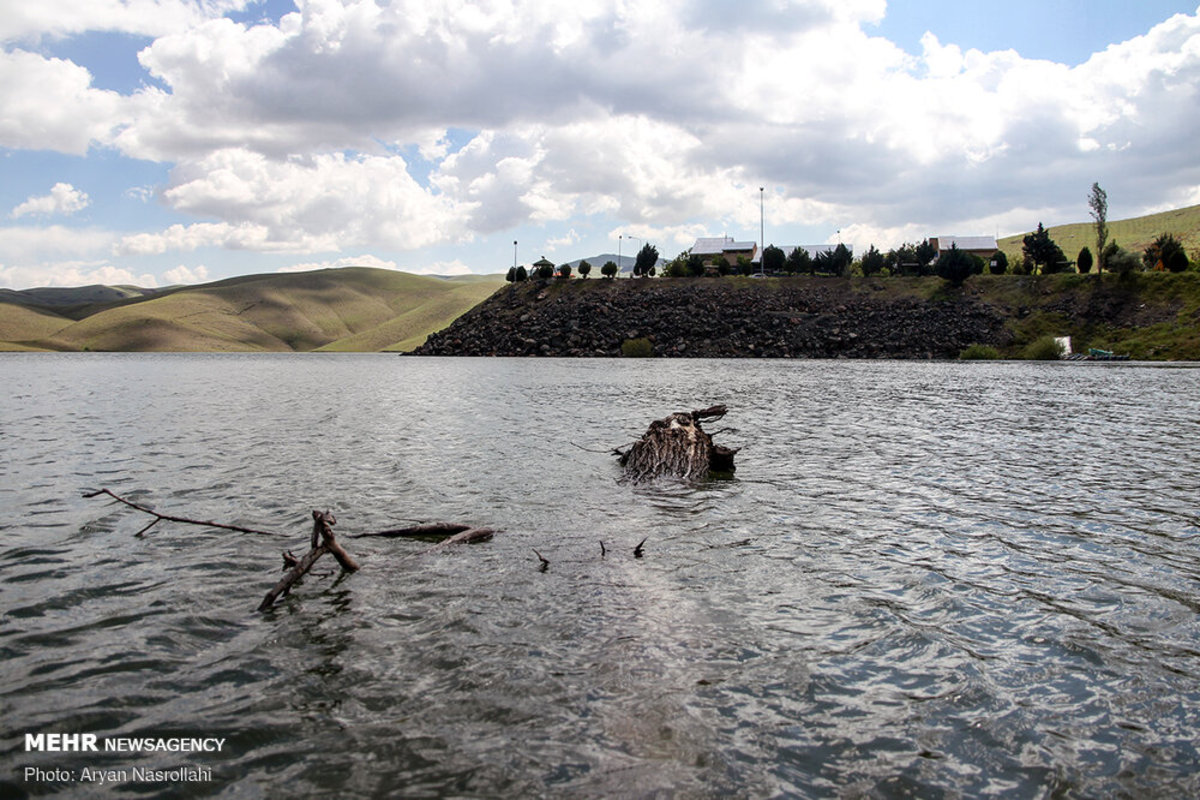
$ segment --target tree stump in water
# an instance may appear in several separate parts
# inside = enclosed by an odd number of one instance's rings
[[[652,422],[645,434],[626,451],[615,451],[620,457],[619,463],[623,467],[625,480],[637,483],[665,476],[689,480],[702,478],[714,472],[727,473],[735,471],[734,456],[738,450],[713,444],[711,435],[703,430],[701,421],[719,419],[727,413],[725,405],[717,405],[706,409],[675,413],[663,419]]]

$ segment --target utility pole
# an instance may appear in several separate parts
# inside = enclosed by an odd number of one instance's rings
[[[759,245],[760,265],[760,275],[765,275],[764,268],[765,270],[764,259],[765,249],[764,218],[763,207],[764,187],[760,187],[760,241]]]

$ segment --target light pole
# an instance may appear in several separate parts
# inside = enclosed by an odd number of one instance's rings
[[[513,266],[514,270],[514,274],[517,267],[517,244],[519,243],[515,239],[513,243],[514,247],[514,264]]]
[[[617,264],[618,270],[616,276],[613,278],[619,277],[621,269],[621,244],[623,236],[622,234],[619,234],[618,239],[618,260]]]
[[[760,187],[760,253],[760,275],[765,275],[765,266],[764,262],[765,248],[764,219],[763,207],[764,187]]]

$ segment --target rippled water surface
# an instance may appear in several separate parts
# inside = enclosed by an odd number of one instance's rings
[[[1200,797],[1200,370],[1176,366],[855,362],[453,360],[366,356],[37,355],[0,357],[5,391],[0,397],[0,709],[4,722],[0,795],[503,797],[1009,797]],[[730,406],[717,441],[741,448],[736,479],[699,485],[622,486],[610,449],[633,441],[653,418],[716,403]],[[333,509],[342,537],[420,520],[462,521],[502,529],[491,543],[425,553],[428,542],[343,538],[364,569],[340,580],[326,568],[265,615],[253,610],[279,575],[279,550],[304,551],[311,508]],[[216,755],[25,753],[24,733],[76,731],[115,736],[214,736],[228,739]],[[205,766],[213,779],[188,783],[24,781],[26,766],[78,769],[91,762],[107,768]],[[81,492],[102,486],[169,513],[280,531],[278,539],[163,522],[136,539],[148,517]]]

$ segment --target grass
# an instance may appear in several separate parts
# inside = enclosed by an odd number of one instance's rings
[[[71,320],[55,314],[51,312],[8,303],[0,302],[0,350],[32,350],[45,349],[32,343],[52,336],[71,324]]]
[[[1124,249],[1139,256],[1160,235],[1171,232],[1180,240],[1188,254],[1194,261],[1200,259],[1200,205],[1125,220],[1109,221],[1108,242],[1115,241]],[[1096,257],[1095,227],[1091,222],[1051,226],[1048,230],[1051,237],[1061,248],[1069,260],[1075,260],[1081,249],[1086,245]],[[1024,233],[1000,239],[998,244],[1008,257],[1011,264],[1022,261],[1022,242]]]

